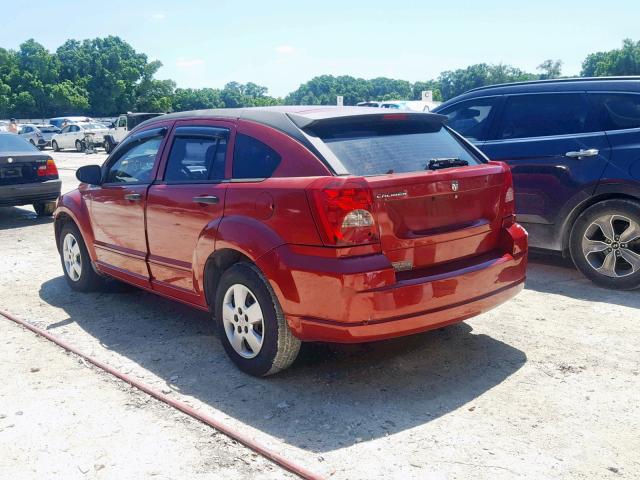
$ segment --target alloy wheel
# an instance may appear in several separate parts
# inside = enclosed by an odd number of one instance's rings
[[[264,340],[264,322],[262,310],[255,296],[248,287],[242,284],[234,284],[229,287],[224,296],[222,308],[222,319],[227,337],[233,349],[241,356],[248,359],[254,358],[260,353]]]
[[[616,278],[628,276],[640,270],[640,225],[627,217],[615,214],[613,215],[605,215],[596,219],[585,231],[581,243],[584,257],[592,268],[601,274],[610,277]]]
[[[80,248],[78,243],[73,234],[69,233],[64,237],[63,244],[63,249],[62,254],[66,272],[70,279],[75,282],[79,280],[82,273],[82,261]]]

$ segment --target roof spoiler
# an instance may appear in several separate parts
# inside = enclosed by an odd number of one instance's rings
[[[398,110],[381,111],[377,108],[366,109],[366,112],[363,106],[356,109],[345,109],[345,111],[337,111],[334,109],[326,111],[315,111],[307,115],[295,113],[287,113],[287,115],[294,124],[300,129],[304,129],[320,125],[325,125],[334,123],[358,121],[403,120],[408,120],[422,122],[432,124],[445,124],[448,118],[444,115],[431,113],[427,113]]]

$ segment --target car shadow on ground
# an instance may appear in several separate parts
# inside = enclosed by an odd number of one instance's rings
[[[5,230],[21,228],[28,226],[45,224],[54,222],[52,217],[38,217],[33,210],[23,207],[0,207],[0,230]]]
[[[527,273],[526,289],[546,293],[557,294],[576,299],[601,302],[636,308],[640,308],[640,291],[619,291],[606,289],[597,286],[583,276],[574,266],[570,258],[565,258],[556,252],[536,251],[530,252]]]
[[[300,356],[291,368],[273,377],[258,379],[239,372],[228,359],[217,337],[213,323],[207,314],[136,289],[108,288],[100,293],[82,294],[70,291],[63,276],[44,282],[39,293],[42,300],[65,311],[69,318],[48,327],[51,333],[74,322],[105,347],[131,360],[173,386],[182,394],[193,397],[221,411],[225,414],[295,446],[316,452],[331,451],[360,442],[413,428],[466,405],[513,374],[527,361],[523,352],[486,335],[474,334],[470,326],[463,323],[427,333],[381,342],[357,345],[304,344]]]

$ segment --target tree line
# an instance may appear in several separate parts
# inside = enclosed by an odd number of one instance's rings
[[[155,79],[155,75],[162,65],[160,61],[152,61],[117,36],[102,38],[67,41],[54,52],[50,52],[32,38],[21,44],[17,50],[0,49],[0,118],[16,117],[23,118],[49,117],[62,114],[84,114],[98,116],[111,116],[128,111],[159,111],[164,112],[208,108],[259,106],[286,104],[335,104],[337,95],[343,95],[346,106],[369,100],[420,99],[422,90],[433,90],[435,100],[446,100],[473,88],[497,83],[562,77],[562,61],[549,59],[539,65],[535,74],[509,65],[480,63],[461,69],[444,71],[435,79],[413,82],[382,77],[371,79],[326,75],[314,77],[283,98],[269,96],[267,88],[251,82],[244,84],[236,82],[227,83],[223,88],[176,88],[175,81]],[[582,76],[640,75],[640,43],[627,39],[619,49],[589,54],[582,63]]]

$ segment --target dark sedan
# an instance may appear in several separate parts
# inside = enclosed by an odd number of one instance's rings
[[[43,153],[28,141],[13,133],[0,132],[0,206],[15,206],[32,204],[38,216],[48,216],[53,214],[56,200],[60,195],[61,183],[54,160],[48,155]]]

